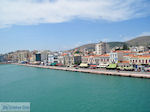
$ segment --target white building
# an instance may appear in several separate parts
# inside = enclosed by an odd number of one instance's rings
[[[114,51],[108,54],[110,54],[110,63],[116,63],[124,61],[126,61],[127,57],[123,57],[126,55],[132,55],[132,54],[136,55],[138,53],[126,50],[117,50],[119,51]],[[125,58],[126,58],[126,59],[125,60]]]
[[[96,54],[98,55],[102,55],[108,53],[109,53],[109,47],[107,43],[103,42],[100,42],[95,45]]]
[[[110,55],[110,63],[118,63],[118,61],[124,60],[122,59],[123,57],[123,53],[111,52]]]
[[[49,64],[54,63],[59,63],[58,56],[59,55],[49,54],[48,57],[48,62]]]
[[[133,46],[129,48],[131,49],[130,50],[133,52],[144,52],[148,50],[149,49],[144,46]]]

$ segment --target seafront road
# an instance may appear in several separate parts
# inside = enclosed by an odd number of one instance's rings
[[[142,78],[146,78],[150,79],[150,72],[142,72],[126,71],[120,71],[114,70],[98,69],[92,69],[84,68],[80,68],[76,69],[78,68],[69,67],[65,67],[51,66],[36,65],[24,64],[18,64],[16,65],[20,65],[32,67],[45,68],[49,69],[62,70],[66,71],[79,72],[90,73],[94,74],[109,75],[118,76],[131,77]]]

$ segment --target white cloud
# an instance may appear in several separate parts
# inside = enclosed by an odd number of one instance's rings
[[[121,36],[123,35],[119,36],[123,38],[123,41],[127,41],[133,39],[137,37],[144,36],[150,36],[150,32],[143,32],[139,34],[134,36]]]
[[[43,23],[59,23],[69,21],[76,18],[81,19],[97,20],[118,21],[127,20],[133,18],[146,16],[150,14],[149,8],[150,4],[146,2],[144,1],[146,0],[0,0],[0,27],[2,27],[9,26],[14,24],[21,25],[29,25]]]
[[[150,32],[144,32],[139,35],[140,36],[150,36]]]

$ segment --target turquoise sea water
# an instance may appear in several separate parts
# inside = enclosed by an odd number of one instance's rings
[[[82,73],[64,71],[36,68],[22,66],[12,65],[0,65],[0,102],[31,102],[31,112],[150,112],[150,80],[148,79],[133,78],[113,76],[97,75]]]

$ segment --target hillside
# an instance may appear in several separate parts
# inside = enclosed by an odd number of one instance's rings
[[[116,46],[118,46],[119,47],[124,45],[125,44],[126,44],[130,46],[139,46],[140,45],[145,46],[150,45],[150,36],[140,36],[142,37],[138,37],[128,41],[124,42],[108,42],[109,47],[112,48]],[[78,49],[82,50],[86,48],[87,49],[95,49],[95,43],[90,43],[92,44],[88,44],[80,46],[74,49]],[[73,48],[72,50],[74,50]],[[70,49],[69,51],[71,51]]]
[[[140,36],[142,37],[138,37],[134,39],[130,40],[126,42],[128,45],[135,46],[139,46],[140,45],[145,46],[150,45],[150,36]]]
[[[90,43],[92,44],[87,44],[80,46],[74,49],[78,49],[82,50],[86,48],[87,49],[95,49],[95,43]]]
[[[117,46],[120,47],[124,45],[126,43],[124,42],[108,42],[109,47],[112,48]]]
[[[95,44],[97,43],[92,43],[90,44],[86,44],[78,47],[70,50],[68,51],[71,51],[75,49],[79,49],[82,50],[86,48],[87,49],[94,49],[95,51]],[[125,42],[108,42],[110,48],[112,48],[116,46],[123,46],[124,43],[125,45]]]

